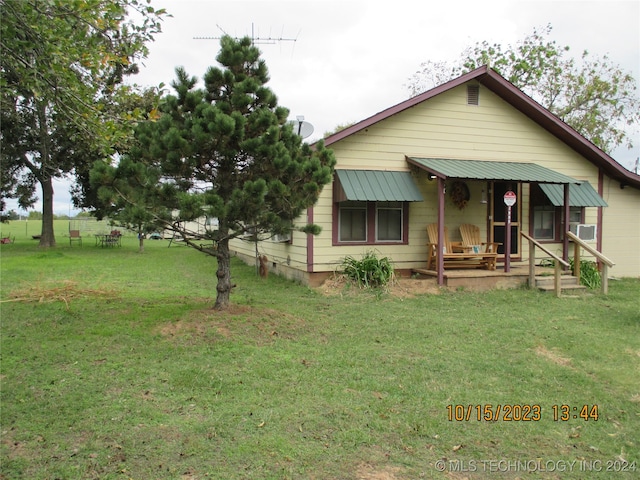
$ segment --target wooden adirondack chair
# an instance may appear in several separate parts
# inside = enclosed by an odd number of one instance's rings
[[[445,225],[444,229],[443,250],[443,260],[455,260],[459,261],[471,258],[467,255],[465,255],[465,251],[460,242],[450,242],[448,234],[448,229]],[[427,269],[435,269],[436,267],[438,236],[438,228],[437,224],[427,224],[428,250]]]
[[[450,242],[448,232],[448,228],[446,225],[444,228],[444,237],[443,241],[444,245],[444,253],[455,253],[453,252],[461,253],[464,251],[461,246],[461,242]],[[437,245],[438,239],[438,225],[435,223],[427,225],[427,233],[429,241],[429,244]]]
[[[480,252],[485,253],[497,253],[497,250],[500,243],[492,242],[484,242],[481,240],[480,229],[478,226],[470,224],[461,224],[459,228],[462,239],[462,246],[471,249],[478,254]]]
[[[481,254],[484,262],[485,260],[487,263],[487,268],[494,271],[497,256],[499,243],[493,242],[484,242],[481,240],[480,229],[477,225],[467,224],[461,224],[459,228],[462,239],[462,244],[464,248],[471,252]]]
[[[468,247],[459,242],[451,242],[448,237],[448,230],[445,226],[444,235],[444,251],[442,252],[445,268],[482,268],[490,270],[495,270],[497,253],[489,252],[475,252],[473,248]],[[435,271],[438,252],[437,246],[438,232],[437,224],[429,224],[427,227],[427,234],[429,239],[428,250],[427,268]]]

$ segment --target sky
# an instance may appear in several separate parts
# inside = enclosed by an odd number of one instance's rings
[[[315,129],[307,141],[315,141],[338,126],[360,121],[409,98],[408,81],[425,60],[455,62],[465,48],[482,41],[504,45],[512,45],[549,24],[553,27],[549,39],[572,48],[570,52],[578,58],[584,49],[597,57],[608,56],[612,62],[632,73],[640,88],[640,0],[610,1],[474,0],[425,1],[387,0],[291,0],[287,1],[152,0],[153,7],[164,8],[173,16],[163,22],[162,31],[150,46],[150,55],[132,81],[145,86],[169,85],[175,77],[175,68],[180,65],[191,75],[201,79],[209,66],[217,65],[215,58],[219,49],[219,38],[197,39],[193,37],[219,37],[225,33],[235,37],[253,36],[268,67],[271,79],[268,85],[277,95],[279,104],[289,109],[291,120],[301,115]],[[67,182],[58,182],[54,198],[56,213],[71,213]],[[636,146],[633,151],[618,150],[611,156],[631,170],[640,152],[640,133],[634,137]],[[264,44],[261,39],[282,39]]]

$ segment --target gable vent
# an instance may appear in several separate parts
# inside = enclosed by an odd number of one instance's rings
[[[470,105],[479,105],[479,85],[468,85],[467,88],[467,104]]]

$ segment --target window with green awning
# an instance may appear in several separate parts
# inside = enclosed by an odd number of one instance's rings
[[[423,197],[409,172],[394,171],[352,170],[340,169],[336,171],[337,180],[335,188],[335,201],[341,202],[346,201],[371,201],[406,202],[423,201]]]

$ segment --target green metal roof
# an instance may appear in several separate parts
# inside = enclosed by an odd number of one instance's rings
[[[582,182],[573,178],[534,163],[505,162],[430,158],[407,157],[408,162],[418,166],[441,178],[455,178],[473,180],[513,181],[529,183],[578,184]]]
[[[336,173],[344,195],[340,195],[344,200],[361,201],[423,201],[423,197],[414,182],[409,172],[391,171],[351,170],[338,169]]]
[[[603,200],[589,182],[583,181],[580,185],[570,184],[569,189],[569,205],[575,207],[608,207],[607,203]],[[555,206],[564,206],[564,189],[562,185],[554,184],[547,184],[541,183],[539,186],[553,204]]]

